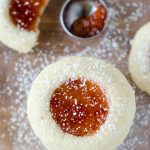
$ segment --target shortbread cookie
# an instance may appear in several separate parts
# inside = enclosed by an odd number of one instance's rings
[[[135,112],[135,98],[133,90],[123,75],[116,69],[112,66],[98,59],[86,57],[69,57],[50,65],[43,70],[34,82],[28,98],[27,106],[27,110],[30,123],[35,133],[46,147],[49,150],[112,150],[122,143],[126,137],[132,124]]]
[[[150,95],[150,22],[148,23],[139,29],[139,30],[136,34],[134,38],[133,43],[130,54],[129,59],[129,70],[131,74],[133,80],[137,85],[139,88],[146,92]]]
[[[0,0],[0,41],[9,47],[19,52],[26,53],[32,50],[32,48],[36,45],[37,39],[39,34],[38,25],[40,21],[40,17],[42,14],[49,0]]]

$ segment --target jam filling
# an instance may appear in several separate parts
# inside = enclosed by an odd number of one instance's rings
[[[100,86],[95,83],[94,83],[89,80],[83,80],[79,78],[80,79],[73,80],[69,79],[69,81],[68,81],[55,90],[51,97],[50,104],[50,111],[52,115],[53,118],[64,133],[68,133],[75,136],[80,136],[80,137],[92,135],[97,132],[105,121],[107,117],[109,109],[108,102],[104,92],[100,87]]]
[[[35,31],[37,26],[38,17],[40,16],[42,7],[45,5],[45,0],[11,0],[9,6],[9,14],[13,23],[18,27],[22,28],[29,31]]]
[[[97,9],[92,15],[79,18],[80,19],[75,20],[71,27],[71,31],[74,35],[85,38],[90,37],[96,35],[102,31],[105,25],[107,16],[107,12],[106,8],[102,5],[97,8]]]

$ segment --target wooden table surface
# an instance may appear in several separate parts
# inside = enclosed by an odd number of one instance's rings
[[[131,40],[139,27],[150,20],[150,0],[107,0],[110,12],[110,20],[107,29],[102,37],[87,41],[79,41],[71,38],[64,32],[60,24],[59,19],[60,10],[65,0],[51,0],[51,1],[43,16],[40,25],[41,34],[40,34],[38,46],[31,53],[25,54],[18,54],[17,52],[13,51],[2,44],[0,46],[0,150],[44,150],[44,148],[38,139],[34,135],[28,122],[26,111],[26,101],[28,93],[32,83],[36,76],[44,67],[52,62],[57,60],[61,57],[71,55],[88,56],[100,58],[115,65],[126,77],[133,86],[136,92],[137,110],[135,117],[134,124],[129,135],[123,144],[117,149],[124,150],[150,150],[150,97],[145,93],[139,90],[132,81],[128,71],[127,62],[130,49]]]

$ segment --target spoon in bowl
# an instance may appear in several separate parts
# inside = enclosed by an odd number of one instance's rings
[[[67,0],[64,4],[61,11],[60,20],[63,28],[66,32],[66,33],[72,37],[79,39],[83,39],[92,38],[101,35],[101,34],[104,30],[107,24],[108,16],[108,9],[106,3],[102,0]]]

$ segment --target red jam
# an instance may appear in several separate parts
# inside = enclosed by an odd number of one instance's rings
[[[71,27],[71,31],[74,35],[85,38],[90,37],[96,35],[102,31],[105,25],[106,20],[107,16],[107,12],[106,8],[102,5],[98,7],[97,11],[95,11],[92,15],[84,17],[78,19],[73,23]]]
[[[45,5],[45,0],[12,0],[10,1],[9,10],[9,14],[13,23],[17,26],[24,29],[31,31],[35,31],[36,29],[38,18],[40,16],[42,7]]]
[[[100,127],[105,121],[107,117],[108,111],[109,110],[108,101],[103,90],[101,89],[99,85],[88,80],[80,80],[82,79],[72,80],[70,79],[69,81],[63,84],[58,88],[56,89],[52,95],[50,102],[50,111],[52,114],[53,118],[64,133],[68,133],[76,136],[80,136],[82,137],[87,135],[91,135],[97,132],[100,128]]]

